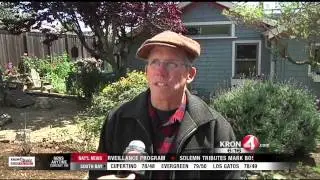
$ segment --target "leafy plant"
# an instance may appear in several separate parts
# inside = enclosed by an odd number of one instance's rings
[[[73,72],[69,73],[67,81],[67,90],[69,93],[76,94],[79,96],[83,96],[89,99],[91,99],[93,94],[99,92],[104,85],[111,82],[115,81],[115,78],[114,73],[103,73],[100,69],[101,63],[102,62],[93,58],[84,58],[86,59],[81,59],[76,62],[75,65],[75,69],[77,69]]]
[[[270,144],[269,151],[273,152],[292,153],[307,153],[313,150],[316,145],[316,136],[320,121],[320,116],[316,109],[314,102],[315,98],[311,93],[304,89],[293,83],[276,83],[269,81],[247,81],[244,86],[236,88],[226,92],[221,95],[210,104],[229,119],[239,140],[248,134],[252,134],[258,137],[262,143]]]
[[[126,77],[123,77],[119,80],[115,82],[104,87],[104,88],[100,94],[93,96],[92,105],[87,109],[85,113],[78,117],[79,124],[80,124],[79,128],[84,137],[86,137],[86,141],[96,142],[100,134],[102,124],[110,110],[120,105],[121,104],[131,100],[143,91],[147,90],[147,82],[144,72],[133,71],[128,73]]]
[[[22,61],[27,70],[34,69],[38,72],[40,76],[53,85],[53,90],[60,93],[66,93],[66,78],[68,77],[69,73],[75,71],[74,63],[70,61],[72,60],[70,58],[65,52],[64,54],[54,57],[47,57],[43,59],[40,59],[36,57],[30,57],[24,56]]]
[[[93,99],[93,104],[94,108],[92,108],[93,112],[96,114],[105,114],[109,112],[112,108],[117,106],[132,99],[137,95],[143,91],[147,89],[147,81],[144,72],[132,71],[127,74],[127,77],[124,77],[120,78],[120,80],[113,83],[109,85],[105,86],[101,93]]]

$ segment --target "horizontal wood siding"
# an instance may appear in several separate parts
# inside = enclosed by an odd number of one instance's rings
[[[232,40],[228,39],[224,39],[220,40],[197,40],[200,44],[202,46],[200,59],[196,60],[195,65],[198,69],[196,78],[192,86],[192,87],[201,91],[205,93],[209,93],[214,91],[229,82],[232,72],[231,73],[232,61]]]
[[[302,86],[301,87],[309,89],[311,92],[318,96],[320,96],[320,83],[318,82],[314,82],[311,77],[308,76],[308,65],[297,65],[285,60],[281,58],[278,58],[276,64],[276,70],[277,74],[276,75],[279,81],[290,81],[296,83],[297,83]],[[283,42],[288,44],[288,53],[293,59],[297,61],[306,60],[307,56],[306,47],[306,43],[302,42],[303,41],[291,40],[283,40]]]

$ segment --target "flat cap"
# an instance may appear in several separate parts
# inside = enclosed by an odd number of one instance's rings
[[[151,49],[156,45],[165,46],[184,49],[188,55],[191,61],[194,61],[199,55],[200,57],[200,44],[192,39],[177,33],[168,30],[163,32],[156,35],[150,39],[148,39],[141,45],[137,51],[136,56],[136,57],[140,59],[147,60],[148,57]]]

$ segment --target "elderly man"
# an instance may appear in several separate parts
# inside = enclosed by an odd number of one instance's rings
[[[133,100],[122,105],[110,113],[106,122],[103,126],[101,134],[98,152],[117,153],[122,153],[132,140],[140,140],[145,143],[147,154],[162,154],[173,153],[177,154],[194,153],[214,153],[214,147],[218,145],[220,141],[228,141],[235,140],[234,134],[230,125],[221,115],[211,108],[203,101],[189,92],[186,86],[194,80],[197,70],[192,64],[200,54],[200,44],[189,38],[171,31],[165,31],[145,41],[138,50],[136,54],[139,59],[146,60],[147,64],[145,68],[149,89],[139,95]],[[160,179],[197,179],[208,178],[212,179],[217,178],[239,178],[239,172],[232,171],[147,171],[145,176],[139,178]],[[89,178],[96,178],[102,176],[105,178],[116,178],[114,172],[92,171],[89,174]],[[133,178],[136,176],[132,174],[127,178]]]

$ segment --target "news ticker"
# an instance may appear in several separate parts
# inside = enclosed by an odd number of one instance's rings
[[[184,155],[149,155],[151,156],[143,155],[129,155],[125,156],[119,155],[112,155],[104,153],[62,153],[60,154],[36,154],[29,156],[14,156],[9,157],[8,162],[9,167],[19,167],[20,169],[39,170],[123,170],[128,171],[155,170],[279,170],[294,169],[297,163],[295,163],[289,155],[281,154],[224,154]]]

